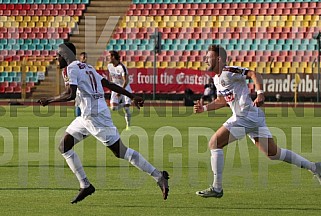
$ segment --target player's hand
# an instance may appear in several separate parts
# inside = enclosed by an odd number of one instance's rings
[[[42,98],[40,99],[36,102],[43,106],[47,106],[49,103],[48,99],[46,98]]]
[[[265,100],[264,94],[258,94],[256,99],[254,100],[253,105],[254,106],[259,107],[263,105],[264,104],[264,100]]]
[[[135,105],[139,110],[141,106],[142,108],[144,104],[144,102],[143,98],[139,97],[140,96],[135,96],[133,99],[133,101]]]
[[[194,113],[200,113],[204,112],[203,106],[201,102],[198,100],[197,100],[196,104],[194,106]]]

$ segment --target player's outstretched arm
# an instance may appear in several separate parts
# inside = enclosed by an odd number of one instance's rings
[[[140,97],[133,94],[129,92],[123,88],[105,79],[102,79],[101,82],[103,86],[111,90],[112,91],[116,92],[120,94],[125,95],[133,100],[134,103],[137,108],[140,109],[140,107],[142,107],[144,103],[144,100]]]
[[[66,88],[64,92],[61,95],[53,97],[47,98],[42,98],[37,101],[40,105],[45,106],[46,106],[51,103],[56,102],[64,102],[74,100],[76,97],[77,86],[75,85],[69,85],[71,86],[66,86]]]
[[[254,71],[250,71],[247,73],[247,77],[252,79],[255,85],[256,93],[257,91],[257,96],[253,103],[253,105],[259,107],[263,105],[265,100],[263,88],[263,81],[262,76]]]
[[[202,105],[202,103],[198,100],[194,106],[194,113],[201,113],[205,111],[207,111],[219,109],[226,106],[226,101],[223,96],[218,96],[215,100],[210,103],[206,105]]]

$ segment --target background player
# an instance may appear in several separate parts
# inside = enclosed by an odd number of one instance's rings
[[[110,80],[114,83],[120,86],[125,89],[129,92],[132,92],[129,82],[128,71],[126,67],[120,60],[120,56],[118,52],[114,51],[110,51],[107,57],[108,61],[110,62],[107,66],[109,73]],[[126,129],[130,129],[129,128],[131,124],[131,113],[130,111],[131,99],[125,95],[112,91],[111,93],[111,97],[110,101],[111,109],[114,111],[124,108],[125,112]]]

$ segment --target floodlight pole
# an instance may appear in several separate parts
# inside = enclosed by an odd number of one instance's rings
[[[313,34],[313,38],[317,40],[318,48],[317,66],[317,95],[317,102],[320,102],[320,65],[321,49],[321,32],[320,32]]]
[[[154,39],[154,56],[153,73],[153,100],[157,99],[156,98],[156,89],[157,73],[157,60],[156,56],[157,50],[156,45],[157,47],[157,36],[158,30],[156,27],[155,31],[153,39]]]
[[[161,47],[162,33],[157,31],[159,30],[156,27],[154,34],[151,35],[151,37],[154,41],[154,45],[153,49],[154,53],[154,57],[153,74],[153,100],[155,100],[156,92],[157,77],[157,59],[156,57],[157,53],[159,54],[161,50]]]

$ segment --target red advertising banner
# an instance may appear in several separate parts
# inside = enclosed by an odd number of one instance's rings
[[[190,69],[157,69],[156,80],[156,93],[176,93],[180,94],[184,93],[185,89],[190,89],[196,94],[202,94],[204,91],[204,85],[208,83],[208,79],[212,76],[214,76],[214,73],[210,72],[196,70]],[[140,93],[152,93],[153,89],[154,77],[152,68],[129,68],[129,78],[131,87],[133,92]],[[108,76],[108,72],[104,71],[97,71],[101,74]]]
[[[299,96],[312,97],[316,97],[318,89],[317,82],[317,74],[309,74],[301,73],[299,74],[262,74],[263,80],[263,88],[266,96],[274,96],[279,94],[285,97],[293,97],[296,90]],[[156,93],[173,93],[182,94],[188,88],[192,90],[196,94],[203,94],[204,90],[204,85],[207,84],[209,77],[214,75],[215,73],[190,69],[157,69],[157,78]],[[152,68],[147,69],[145,68],[129,68],[129,77],[132,90],[137,93],[152,93],[153,89],[153,83],[154,77]],[[104,71],[97,71],[101,74],[107,75],[108,72]],[[251,92],[255,90],[250,88]]]

